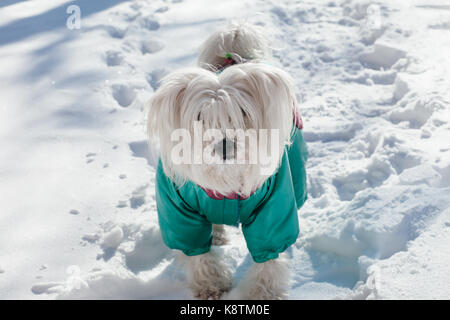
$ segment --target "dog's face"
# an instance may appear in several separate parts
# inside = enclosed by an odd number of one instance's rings
[[[283,155],[285,145],[289,142],[293,120],[293,107],[296,103],[292,81],[288,74],[277,68],[263,63],[246,63],[230,66],[219,74],[198,68],[182,70],[169,75],[163,79],[160,87],[149,102],[148,129],[151,140],[159,140],[162,163],[165,173],[177,183],[189,180],[205,188],[211,189],[225,195],[234,192],[247,196],[275,172]]]

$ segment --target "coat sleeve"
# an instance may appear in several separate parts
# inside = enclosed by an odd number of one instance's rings
[[[307,181],[306,168],[305,168],[308,156],[308,152],[306,144],[304,140],[302,130],[295,126],[294,133],[292,139],[292,143],[289,147],[288,152],[289,163],[291,172],[295,195],[297,209],[301,208],[305,202],[307,198]]]
[[[296,202],[294,196],[294,190],[286,150],[281,165],[275,176],[271,183],[270,190],[262,203],[257,207],[248,223],[242,225],[242,229],[250,252],[254,261],[260,263],[277,258],[279,254],[295,243],[299,233],[299,226]]]
[[[210,222],[194,208],[190,205],[185,197],[191,196],[195,197],[194,192],[185,189],[190,186],[184,186],[179,189],[164,173],[160,160],[156,175],[156,197],[158,217],[162,238],[164,242],[169,248],[183,251],[186,255],[191,256],[202,254],[209,251],[212,243],[212,226]],[[179,192],[181,188],[185,188],[183,192]]]

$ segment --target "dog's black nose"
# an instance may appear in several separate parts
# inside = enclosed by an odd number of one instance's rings
[[[216,144],[215,149],[216,154],[217,154],[222,157],[223,160],[232,159],[235,157],[235,145],[234,141],[227,139],[223,139],[222,141]]]

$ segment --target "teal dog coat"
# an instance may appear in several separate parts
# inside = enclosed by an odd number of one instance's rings
[[[301,130],[301,119],[298,119],[293,136],[292,144],[286,147],[281,164],[276,173],[266,180],[264,184],[247,198],[216,196],[190,181],[179,187],[165,175],[160,160],[158,166],[156,176],[156,196],[158,216],[163,241],[169,248],[180,250],[189,256],[199,255],[209,251],[212,243],[212,224],[241,225],[248,249],[254,261],[260,263],[276,258],[296,241],[299,233],[299,227],[297,211],[304,203],[307,197],[305,164],[307,160],[307,149]]]

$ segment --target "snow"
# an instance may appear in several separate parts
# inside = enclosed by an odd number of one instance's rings
[[[450,227],[450,86],[447,78],[450,71],[450,12],[447,0],[358,1],[354,0],[276,1],[248,0],[212,1],[127,0],[42,0],[38,1],[10,1],[0,4],[0,175],[1,214],[0,219],[0,299],[192,299],[174,253],[163,244],[157,222],[154,183],[156,159],[153,146],[146,144],[145,104],[166,74],[178,68],[195,65],[197,47],[210,33],[233,19],[243,19],[263,26],[274,36],[275,62],[295,77],[305,127],[303,131],[309,147],[308,177],[309,199],[299,213],[301,234],[295,245],[287,251],[292,263],[291,299],[449,299]],[[252,263],[239,228],[227,227],[231,244],[212,248],[222,254],[238,282]],[[67,7],[74,4],[81,8],[81,30],[66,28]]]
[[[103,236],[101,243],[102,248],[107,249],[116,249],[121,243],[123,239],[123,232],[121,228],[117,226],[115,228],[108,233]]]

